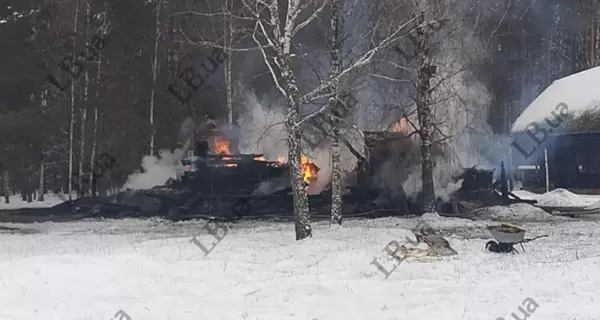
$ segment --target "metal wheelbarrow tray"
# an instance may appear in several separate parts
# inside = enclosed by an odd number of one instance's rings
[[[526,230],[519,227],[507,224],[500,224],[502,225],[490,226],[486,228],[490,234],[494,239],[487,242],[485,246],[486,249],[491,252],[502,253],[519,253],[514,247],[518,243],[524,252],[523,244],[544,237],[548,237],[548,235],[543,235],[527,239],[525,236]]]

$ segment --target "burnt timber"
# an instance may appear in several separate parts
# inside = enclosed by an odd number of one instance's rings
[[[89,218],[161,217],[173,220],[185,220],[198,218],[231,221],[243,219],[292,219],[293,205],[289,176],[289,168],[286,164],[263,160],[261,154],[210,154],[207,140],[196,143],[194,156],[182,160],[182,164],[191,167],[178,179],[171,179],[164,185],[147,190],[127,190],[113,196],[86,197],[47,208],[8,210],[0,213],[0,222],[19,222],[24,223],[50,221],[65,221]],[[361,217],[372,218],[386,216],[419,214],[416,210],[418,199],[411,199],[398,187],[400,191],[387,190],[377,185],[375,173],[382,162],[400,160],[418,161],[418,147],[402,133],[392,132],[365,132],[366,154],[355,173],[357,182],[343,195],[343,213],[345,217]],[[493,192],[493,172],[468,168],[463,175],[463,187],[456,196],[460,199],[480,202],[476,207],[492,202],[499,203],[507,201]],[[327,188],[317,195],[309,195],[309,205],[313,219],[329,219],[331,194]],[[441,203],[438,212],[449,212],[451,216],[464,211],[465,207],[454,202],[444,208]]]

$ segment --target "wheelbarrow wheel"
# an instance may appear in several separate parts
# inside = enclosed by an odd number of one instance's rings
[[[486,250],[492,252],[500,252],[500,246],[498,242],[491,240],[487,242],[485,246]]]

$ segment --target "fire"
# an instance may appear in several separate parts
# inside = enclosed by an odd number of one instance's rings
[[[303,176],[303,179],[306,183],[311,184],[317,180],[317,174],[320,169],[317,165],[309,161],[307,156],[301,155],[301,168]],[[275,161],[279,164],[273,164],[274,166],[278,166],[282,165],[287,162],[285,156],[278,156]],[[254,160],[259,161],[266,161],[262,155],[261,157],[255,157]]]
[[[231,154],[230,147],[230,142],[226,139],[221,137],[215,136],[211,138],[211,150],[212,154],[223,155],[229,155]],[[226,163],[222,166],[227,167],[237,167],[237,164],[233,163]],[[227,156],[229,157],[222,157],[221,159],[225,161],[230,160],[235,160],[233,159],[235,158]]]
[[[309,184],[310,184],[317,180],[317,174],[319,170],[319,168],[313,163],[309,161],[307,156],[301,156],[301,168],[303,176],[304,181]]]
[[[390,131],[395,132],[403,132],[407,130],[407,121],[405,117],[402,117],[395,123],[391,125]]]
[[[212,147],[211,145],[212,150],[211,150],[213,154],[231,154],[230,147],[230,142],[224,138],[215,136],[216,137],[212,137]]]

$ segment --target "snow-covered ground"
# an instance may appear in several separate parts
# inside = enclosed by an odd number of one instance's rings
[[[562,206],[566,207],[574,205],[579,206],[586,206],[594,204],[600,200],[600,195],[592,195],[576,194],[569,192],[564,192],[563,189],[556,189],[544,194],[539,194],[524,190],[513,191],[513,193],[522,199],[527,200],[546,200],[545,203],[550,206],[555,206],[559,207]],[[574,194],[577,197],[573,197]]]
[[[68,197],[65,195],[61,195],[48,194],[44,195],[44,201],[34,201],[30,203],[22,200],[20,195],[9,196],[9,204],[4,203],[4,197],[1,197],[0,202],[0,210],[4,210],[26,208],[33,208],[50,207],[59,203],[63,202]]]
[[[0,224],[0,320],[24,320],[73,319],[77,320],[126,319],[112,316],[122,308],[133,320],[240,319],[305,319],[309,320],[358,319],[486,320],[502,317],[510,319],[513,312],[523,318],[518,309],[526,298],[533,298],[539,306],[528,320],[599,320],[600,314],[596,299],[600,298],[600,248],[597,240],[600,235],[600,222],[553,217],[529,204],[485,208],[478,216],[489,221],[442,218],[432,215],[417,219],[392,218],[348,221],[341,227],[320,223],[314,224],[314,238],[295,242],[293,225],[288,223],[248,222],[230,225],[226,235],[207,256],[191,241],[194,236],[208,248],[214,240],[199,221],[176,223],[158,220],[92,220],[66,223],[18,224]],[[387,278],[371,263],[376,256],[382,257],[384,247],[393,240],[403,243],[413,228],[423,222],[444,233],[458,255],[431,262],[404,262]],[[490,220],[517,222],[528,230],[529,237],[545,234],[551,236],[526,244],[526,252],[518,255],[488,253],[483,248],[489,237],[484,227],[497,223]],[[54,205],[62,200],[52,195],[45,202],[24,203],[14,196],[10,205],[0,204],[0,209]],[[563,197],[569,201],[577,198],[559,191],[544,196],[551,202]],[[542,195],[517,190],[516,195],[530,199],[539,199]],[[599,201],[600,196],[579,196],[587,202]]]
[[[245,223],[232,225],[223,239],[208,256],[190,241],[195,234],[204,245],[209,246],[211,238],[202,227],[204,222],[171,223],[158,220],[111,220],[2,226],[25,228],[28,235],[0,230],[0,320],[30,320],[72,319],[76,320],[109,319],[121,308],[134,320],[251,319],[364,320],[373,319],[468,320],[511,318],[509,313],[516,312],[524,299],[532,297],[539,306],[528,320],[600,320],[599,300],[600,296],[600,250],[597,239],[600,234],[600,222],[561,221],[524,223],[530,237],[547,233],[550,237],[527,244],[525,253],[513,255],[484,252],[484,246],[488,238],[484,227],[493,222],[430,217],[424,219],[433,227],[454,234],[447,237],[458,255],[427,263],[404,262],[387,278],[370,263],[392,239],[401,242],[421,219],[393,218],[347,221],[343,227],[332,227],[324,223],[314,224],[314,238],[295,242],[293,225],[288,223]]]

